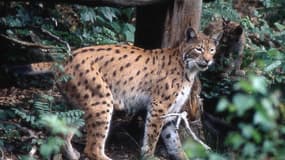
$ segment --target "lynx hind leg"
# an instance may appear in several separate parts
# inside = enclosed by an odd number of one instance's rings
[[[68,92],[68,87],[71,92],[67,95],[72,102],[78,105],[82,106],[85,112],[85,122],[87,130],[87,140],[86,145],[84,151],[86,153],[87,157],[93,160],[110,160],[110,158],[105,155],[105,144],[108,134],[111,121],[111,118],[113,110],[113,98],[109,87],[105,81],[101,77],[100,73],[96,72],[95,74],[90,72],[82,76],[76,76],[68,82],[66,89]]]
[[[171,160],[187,160],[187,157],[184,151],[183,151],[179,135],[178,131],[175,126],[175,125],[172,121],[167,123],[166,123],[164,127],[163,128],[161,135],[163,141],[166,148],[167,152],[169,155]]]
[[[99,109],[93,108],[89,109],[89,113],[86,114],[87,134],[87,142],[84,151],[89,158],[96,160],[111,160],[105,154],[105,145],[109,130],[112,113],[112,109],[111,107],[107,107],[107,105],[98,105],[98,108],[100,107],[100,109]],[[104,99],[103,101],[100,102],[104,102]]]
[[[95,88],[93,88],[91,95],[91,99],[86,107],[85,112],[85,120],[87,127],[87,142],[86,146],[84,150],[88,157],[93,159],[96,160],[111,160],[105,154],[105,145],[109,130],[112,116],[113,108],[113,100],[112,98],[110,89],[107,88],[107,86],[101,85],[104,83],[95,83]]]

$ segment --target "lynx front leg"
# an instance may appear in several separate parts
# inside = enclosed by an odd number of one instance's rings
[[[161,136],[166,147],[167,151],[170,156],[171,159],[174,160],[187,160],[186,154],[184,152],[182,148],[182,147],[179,135],[174,123],[171,121],[172,122],[167,122],[163,128],[161,135]]]
[[[165,112],[163,109],[155,109],[158,108],[157,104],[154,103],[152,107],[149,111],[146,118],[145,131],[144,135],[143,146],[141,150],[142,159],[154,159],[154,154],[157,143],[161,132],[164,121],[161,117],[162,116],[166,113]]]

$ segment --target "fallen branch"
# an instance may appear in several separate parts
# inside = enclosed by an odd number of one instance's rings
[[[21,126],[21,125],[14,122],[6,121],[0,121],[1,124],[4,124],[13,125],[22,131],[29,134],[29,137],[25,139],[38,138],[38,135],[32,130],[26,127]]]
[[[186,128],[186,131],[192,136],[194,140],[201,144],[206,150],[211,150],[211,148],[196,136],[196,135],[191,128],[188,121],[187,117],[188,113],[185,111],[181,113],[171,113],[161,117],[161,118],[165,118],[163,119],[170,117],[174,117],[172,116],[178,117],[177,120],[176,125],[176,129],[179,129],[180,123],[181,125],[181,120],[183,120],[185,124]]]
[[[0,26],[0,29],[28,29],[43,33],[44,34],[59,42],[64,44],[66,46],[68,54],[71,55],[71,48],[68,42],[63,40],[59,37],[55,35],[49,31],[43,28],[34,26],[30,26],[16,27],[4,26]],[[10,37],[6,36],[2,34],[1,35],[1,36],[16,43],[20,43],[19,44],[31,47],[36,47],[46,49],[57,49],[57,47],[51,46],[47,46],[39,44],[28,42],[27,42]]]
[[[57,41],[59,41],[59,42],[64,44],[65,45],[67,49],[68,55],[71,55],[71,48],[68,42],[61,39],[57,36],[46,30],[42,28],[37,28],[40,29],[41,32],[51,37]]]
[[[1,155],[1,159],[0,160],[4,160],[5,156],[5,154],[3,150],[2,149],[1,147],[0,149]]]
[[[15,43],[26,46],[31,47],[46,49],[52,49],[57,48],[53,46],[49,46],[33,43],[24,41],[14,38],[6,36],[7,35],[0,34],[0,36]]]
[[[134,137],[130,135],[126,130],[125,132],[121,132],[121,134],[126,135],[129,139],[130,137],[130,140],[134,142],[137,148],[140,148],[140,146],[137,142]]]
[[[30,151],[29,153],[29,157],[32,158],[35,154],[37,150],[37,147],[34,145]]]

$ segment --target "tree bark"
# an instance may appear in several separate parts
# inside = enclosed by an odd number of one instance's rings
[[[199,31],[200,26],[200,22],[202,7],[202,0],[175,0],[171,7],[167,12],[167,14],[164,26],[164,34],[163,34],[161,47],[165,48],[166,47],[174,47],[178,45],[184,38],[186,29],[191,26],[196,32]]]

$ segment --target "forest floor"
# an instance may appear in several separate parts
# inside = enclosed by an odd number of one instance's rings
[[[143,128],[144,122],[140,115],[131,120],[121,118],[120,114],[115,117],[112,123],[111,132],[109,136],[106,148],[106,152],[108,156],[115,160],[135,160],[139,159],[142,137],[143,139]],[[59,99],[61,98],[60,94],[49,89],[27,88],[27,89],[12,87],[8,88],[0,89],[0,109],[7,109],[10,107],[22,107],[24,110],[32,112],[33,108],[30,101],[37,95],[42,94],[46,94],[54,96]],[[31,143],[32,139],[32,135],[36,135],[42,138],[46,136],[45,131],[35,129],[30,126],[24,122],[23,122],[18,118],[16,117],[7,121],[1,121],[1,123],[15,125],[19,131],[23,135],[13,138],[5,143],[5,147],[1,154],[2,158],[0,157],[1,160],[17,160],[22,155],[27,155],[30,153],[24,153],[19,148],[28,143]],[[81,154],[82,159],[86,159],[83,153],[85,142],[85,138],[86,132],[84,127],[82,127],[79,132],[84,133],[79,137],[74,137],[72,142],[74,146]],[[164,160],[168,159],[162,144],[160,143],[157,148],[160,159]],[[61,154],[53,155],[53,160],[58,160],[65,159]],[[33,156],[37,159],[41,159],[38,152]],[[0,135],[4,132],[1,128],[0,130]],[[39,146],[37,146],[37,151],[39,150]],[[3,139],[2,135],[0,138]]]

